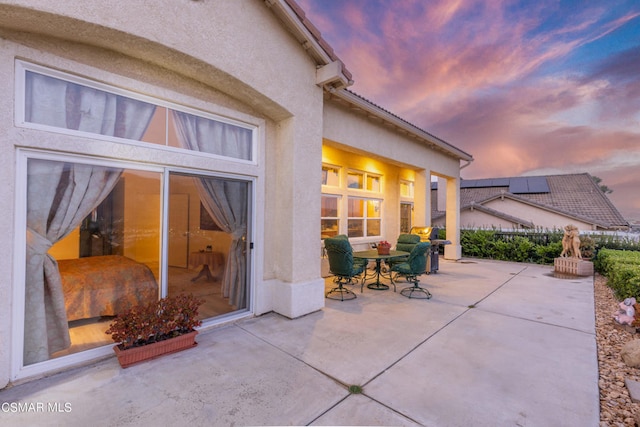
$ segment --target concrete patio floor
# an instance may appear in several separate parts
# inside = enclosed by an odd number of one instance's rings
[[[121,370],[115,358],[0,391],[0,425],[131,426],[347,425],[504,426],[599,426],[598,374],[592,277],[565,279],[553,277],[551,266],[469,260],[454,262],[441,260],[438,274],[422,276],[421,281],[434,295],[430,300],[407,299],[398,292],[356,289],[357,299],[343,302],[327,300],[324,310],[293,320],[272,313],[199,333],[198,347]],[[13,412],[7,409],[11,402],[57,404],[61,411]],[[349,394],[348,385],[362,386],[362,394]]]

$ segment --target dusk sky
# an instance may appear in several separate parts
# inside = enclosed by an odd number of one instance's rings
[[[296,0],[353,75],[355,84],[349,89],[474,156],[474,163],[462,170],[462,179],[589,172],[614,191],[608,197],[628,220],[640,220],[640,1],[537,0]]]

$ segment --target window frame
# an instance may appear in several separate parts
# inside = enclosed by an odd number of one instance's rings
[[[341,234],[341,217],[342,207],[341,205],[342,197],[340,194],[326,193],[322,193],[321,198],[327,197],[337,199],[337,216],[334,217],[330,216],[322,216],[321,212],[321,225],[323,220],[335,220],[337,224],[337,231],[336,235]],[[326,239],[322,237],[322,224],[321,226],[321,240]]]
[[[409,180],[401,179],[399,185],[399,191],[400,199],[403,200],[409,200],[413,201],[415,196],[415,184],[414,182]],[[402,187],[403,189],[403,185],[406,185],[409,190],[409,194],[403,194]]]
[[[400,233],[409,233],[413,225],[414,219],[414,201],[404,201],[400,200],[400,216],[399,214],[400,221]],[[408,220],[409,226],[403,230],[403,205],[408,206],[409,208],[409,216]]]
[[[408,233],[413,225],[414,221],[414,213],[415,185],[414,181],[406,179],[399,179],[399,219],[400,231]],[[403,205],[407,205],[410,206],[409,211],[409,216],[408,220],[409,224],[408,230],[403,230]],[[409,194],[403,194],[403,186],[407,186]]]
[[[348,169],[346,173],[347,174],[346,185],[346,189],[349,191],[360,191],[370,193],[378,194],[382,193],[383,183],[383,175],[375,173],[353,169]],[[362,183],[362,187],[349,187],[349,175],[356,175],[361,176]],[[379,189],[377,190],[372,189],[368,188],[369,180],[374,178],[377,179]]]
[[[347,198],[347,205],[350,200],[360,200],[364,201],[363,214],[365,215],[361,217],[350,216],[348,208],[346,213],[347,223],[347,236],[351,239],[360,239],[364,240],[381,238],[381,234],[375,235],[368,235],[368,220],[380,220],[380,230],[383,231],[383,217],[382,219],[383,204],[384,200],[380,198],[367,197],[358,195],[348,195]],[[349,236],[349,221],[353,220],[361,220],[363,225],[363,236]],[[370,217],[368,213],[368,204],[371,200],[379,203],[379,216],[375,217]]]
[[[253,165],[259,165],[258,152],[258,126],[227,117],[200,110],[150,96],[109,84],[102,83],[92,79],[68,72],[53,69],[21,60],[16,60],[15,67],[15,96],[14,101],[15,109],[15,126],[25,128],[82,137],[88,139],[108,141],[149,148],[154,148],[181,153],[197,153],[198,156],[238,163]],[[128,139],[63,128],[26,121],[25,101],[26,81],[26,75],[28,71],[84,86],[112,94],[130,98],[165,108],[168,116],[170,109],[190,114],[207,119],[240,127],[251,131],[251,160],[242,159],[204,152],[175,147],[166,144],[162,145],[149,142],[132,140]]]
[[[323,187],[332,188],[340,188],[341,184],[341,169],[343,169],[339,166],[323,163],[322,166],[322,185]],[[337,175],[337,185],[333,185],[328,183],[328,174],[327,172],[327,177],[325,179],[324,173],[325,169],[330,170],[328,169],[332,169],[336,171]]]

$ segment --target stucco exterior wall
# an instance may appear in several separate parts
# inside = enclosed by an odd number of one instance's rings
[[[576,225],[581,230],[591,230],[592,226],[585,222],[566,216],[547,211],[528,205],[511,200],[505,200],[503,201],[493,201],[484,205],[500,212],[530,221],[537,227],[550,230],[557,229],[561,229],[568,224]],[[521,228],[519,224],[476,209],[472,210],[465,209],[460,213],[461,223],[461,228],[467,228],[490,229],[495,228],[505,230],[516,229]],[[444,226],[444,218],[439,218],[434,220],[434,224]]]
[[[259,129],[259,147],[256,165],[219,161],[187,153],[172,153],[171,158],[157,148],[102,141],[87,142],[86,138],[14,126],[14,97],[7,96],[0,98],[0,198],[6,202],[0,222],[4,247],[14,248],[16,235],[24,231],[15,229],[16,171],[16,154],[18,147],[50,150],[116,159],[171,165],[244,176],[255,179],[253,239],[254,312],[258,314],[274,310],[292,318],[322,308],[324,304],[324,286],[317,261],[317,251],[308,247],[309,236],[319,235],[322,128],[322,89],[315,85],[315,64],[263,3],[252,0],[217,1],[166,0],[135,2],[114,1],[90,2],[25,0],[21,1],[0,1],[0,72],[2,93],[15,93],[15,58],[86,77],[111,85],[256,125]],[[13,287],[16,265],[9,249],[7,256],[0,258],[0,268],[7,273],[0,278],[0,388],[10,380]]]
[[[371,156],[389,160],[394,163],[416,169],[424,169],[432,173],[452,177],[459,177],[460,171],[460,161],[441,152],[431,149],[416,140],[393,131],[379,122],[370,121],[364,116],[349,110],[334,102],[325,102],[323,134],[325,139],[348,146],[351,150],[358,150]]]
[[[556,228],[561,229],[568,224],[573,224],[582,230],[591,230],[591,225],[581,221],[571,218],[567,216],[537,208],[533,206],[510,199],[503,200],[497,199],[484,204],[486,207],[500,211],[510,215],[530,221],[537,227],[552,229]]]

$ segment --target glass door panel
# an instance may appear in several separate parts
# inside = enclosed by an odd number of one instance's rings
[[[23,364],[28,365],[113,343],[105,333],[113,316],[135,305],[156,300],[159,294],[159,265],[161,218],[160,211],[161,173],[53,160],[29,159],[27,165],[27,238],[25,284],[25,308]]]
[[[168,276],[168,295],[176,295],[182,293],[193,294],[205,301],[200,309],[200,318],[207,319],[241,310],[248,310],[247,250],[249,183],[244,181],[171,172],[169,180],[169,193]],[[175,260],[186,259],[186,266]]]

